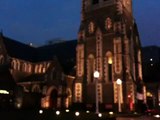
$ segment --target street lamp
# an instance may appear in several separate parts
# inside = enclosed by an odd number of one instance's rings
[[[118,96],[118,112],[122,112],[121,103],[121,93],[120,89],[122,82],[122,80],[121,79],[117,79],[116,84],[117,82],[118,88],[117,87],[118,94],[117,98]]]
[[[94,73],[95,82],[95,86],[96,98],[96,114],[100,113],[99,112],[99,107],[98,94],[98,89],[97,91],[98,87],[98,83],[99,73],[100,72],[96,71]]]

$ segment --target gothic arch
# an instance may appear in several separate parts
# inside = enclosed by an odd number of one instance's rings
[[[32,66],[33,65],[29,64],[27,65],[28,71],[29,72],[33,71],[32,70]]]
[[[112,27],[112,21],[110,17],[107,17],[105,21],[105,28],[106,30],[110,30]]]
[[[76,49],[77,53],[76,58],[77,56],[77,76],[83,76],[84,72],[84,45],[78,45]]]
[[[11,63],[12,68],[15,69],[16,69],[17,65],[16,62],[17,61],[13,59]]]
[[[38,70],[39,66],[37,65],[35,65],[35,73],[38,73]]]
[[[112,75],[113,71],[112,73],[113,69],[112,71],[113,68],[113,64],[112,66],[113,62],[113,56],[111,51],[107,51],[105,57],[105,81],[107,82],[112,81]]]
[[[32,91],[33,92],[40,93],[41,92],[40,87],[39,85],[35,84],[34,86],[33,84]]]
[[[38,72],[41,73],[42,71],[42,69],[43,67],[41,63],[39,66]]]
[[[49,99],[49,107],[52,108],[56,108],[57,106],[57,105],[58,91],[56,87],[52,86],[48,88],[46,95]]]
[[[20,66],[21,64],[19,60],[16,60],[17,70],[20,70]]]
[[[138,73],[141,80],[142,78],[142,66],[141,55],[141,51],[139,49],[138,53],[138,57],[137,55],[138,59]]]
[[[67,94],[66,103],[66,107],[67,109],[72,102],[72,92],[70,88],[67,88],[66,92]]]
[[[87,79],[88,83],[89,83],[93,82],[93,75],[95,68],[95,59],[93,54],[91,54],[88,56],[87,63]]]
[[[24,61],[22,68],[24,72],[27,72],[27,65]]]

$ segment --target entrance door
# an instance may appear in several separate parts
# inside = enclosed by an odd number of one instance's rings
[[[56,108],[57,106],[57,99],[58,95],[57,90],[54,89],[54,91],[53,89],[50,95],[50,107],[52,108]]]

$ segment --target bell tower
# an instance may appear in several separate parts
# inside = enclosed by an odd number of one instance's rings
[[[120,112],[129,110],[132,111],[135,109],[136,100],[137,84],[138,79],[142,81],[142,74],[141,51],[141,46],[138,32],[136,24],[133,17],[132,10],[132,0],[82,0],[81,17],[81,22],[78,34],[78,42],[76,50],[77,56],[77,66],[76,78],[74,86],[74,96],[73,100],[75,104],[76,103],[82,104],[86,106],[86,109],[94,109],[95,104],[97,99],[101,109],[105,110],[109,109],[113,109]],[[99,77],[95,79],[93,75],[95,71],[99,71]],[[123,84],[117,84],[117,80],[121,80]],[[98,92],[98,97],[96,96],[96,92]]]

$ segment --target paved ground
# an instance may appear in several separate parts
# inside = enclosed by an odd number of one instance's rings
[[[160,118],[156,118],[151,116],[142,116],[138,117],[120,117],[115,120],[160,120]]]
[[[71,112],[67,113],[66,112],[62,112],[58,115],[56,115],[56,111],[52,110],[44,110],[40,112],[39,110],[6,110],[0,110],[0,120],[160,120],[160,117],[159,119],[151,117],[152,116],[144,116],[128,117],[128,115],[125,115],[125,117],[120,117],[116,118],[112,116],[112,117],[105,114],[103,114],[103,117],[99,117],[93,113],[89,113],[81,112],[79,116],[75,116],[75,112]]]

